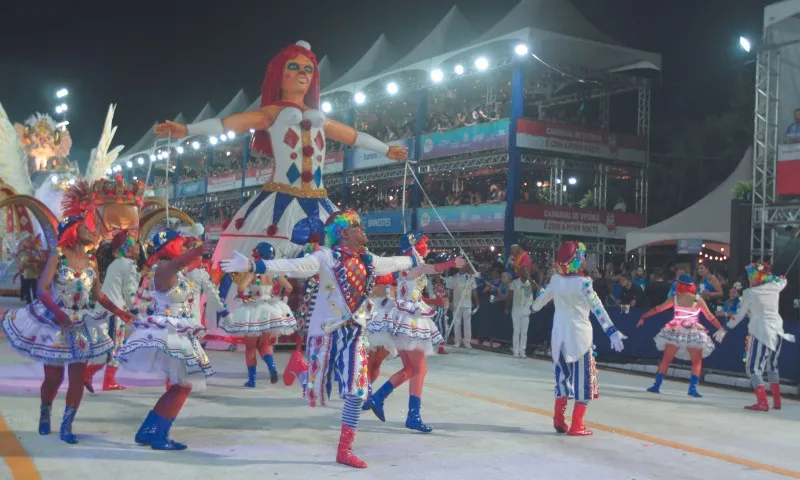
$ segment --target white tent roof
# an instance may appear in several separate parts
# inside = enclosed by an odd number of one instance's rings
[[[747,150],[735,171],[714,190],[692,206],[665,220],[637,231],[631,232],[626,235],[626,252],[645,246],[655,244],[673,243],[678,240],[702,240],[726,244],[730,244],[730,229],[732,190],[738,181],[752,181],[752,148]]]
[[[245,112],[249,104],[249,101],[243,89],[240,89],[236,94],[221,111],[217,114],[216,118],[221,119],[237,113]]]
[[[215,117],[215,112],[211,106],[210,103],[206,103],[202,110],[198,114],[191,123],[195,123]]]
[[[336,77],[336,73],[329,58],[326,54],[318,63],[318,69],[320,80],[320,87],[322,88],[331,83]]]
[[[341,91],[353,93],[382,78],[408,70],[430,70],[445,64],[456,56],[473,51],[477,54],[481,49],[498,42],[517,42],[526,43],[532,52],[545,62],[552,64],[564,63],[596,71],[618,71],[643,68],[659,70],[661,66],[661,55],[625,47],[593,27],[567,0],[521,0],[517,6],[495,25],[466,47],[443,53],[418,51],[414,56],[422,60],[400,67],[392,67],[370,76],[347,74],[326,88],[325,94]],[[370,55],[372,48],[362,60]]]
[[[148,150],[153,147],[153,146],[157,137],[152,126],[133,146],[123,152],[115,163],[116,164],[121,163],[134,155]],[[180,112],[174,119],[173,121],[177,123],[186,123],[186,117]],[[155,122],[153,126],[154,126],[159,122]]]
[[[327,89],[334,90],[346,85],[361,81],[370,76],[377,74],[387,67],[389,63],[395,58],[394,50],[387,38],[385,34],[382,34],[357,63],[347,72],[330,85]]]

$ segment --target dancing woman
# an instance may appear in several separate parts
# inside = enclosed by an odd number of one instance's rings
[[[204,389],[206,377],[213,374],[208,357],[199,342],[198,334],[205,329],[191,318],[192,312],[191,304],[195,301],[193,290],[182,270],[203,255],[203,245],[187,245],[186,239],[174,230],[166,229],[159,232],[153,240],[153,251],[148,261],[152,268],[149,273],[152,292],[152,303],[145,314],[134,323],[135,330],[120,351],[120,361],[123,367],[135,372],[148,372],[162,374],[169,383],[169,388],[160,398],[148,415],[135,436],[135,442],[140,445],[149,445],[156,450],[183,450],[187,446],[169,439],[169,431],[192,389]]]
[[[674,297],[651,309],[643,315],[637,324],[637,328],[642,326],[647,318],[671,308],[674,308],[674,318],[666,324],[654,339],[658,349],[664,352],[659,366],[654,384],[646,390],[652,393],[660,393],[660,388],[664,378],[674,358],[685,360],[691,360],[691,374],[688,395],[699,398],[703,396],[696,390],[702,368],[702,359],[713,353],[714,345],[704,326],[700,324],[698,319],[700,312],[718,329],[723,328],[717,319],[701,296],[696,293],[696,288],[691,277],[685,274],[677,278],[676,293]]]
[[[396,280],[395,302],[385,302],[373,320],[367,325],[369,342],[373,346],[382,347],[388,351],[396,350],[402,361],[403,368],[391,376],[389,380],[364,403],[362,410],[372,410],[381,421],[385,423],[384,400],[398,387],[408,380],[410,394],[406,428],[426,433],[431,432],[433,428],[423,423],[420,412],[422,390],[427,369],[426,356],[434,353],[435,347],[444,341],[433,319],[437,310],[423,302],[422,294],[427,282],[425,275],[444,272],[451,268],[462,268],[466,263],[462,257],[435,265],[425,264],[392,276]],[[423,259],[428,253],[427,238],[421,231],[407,233],[402,239],[400,249],[403,255],[420,255]],[[370,368],[380,368],[378,362],[370,362]],[[386,358],[385,353],[377,353],[379,357]],[[373,372],[373,379],[377,377]]]
[[[93,359],[104,358],[115,346],[114,341],[108,336],[107,327],[110,312],[126,322],[132,321],[132,315],[118,307],[102,293],[96,266],[91,253],[96,237],[92,220],[87,221],[81,216],[72,216],[64,219],[58,226],[58,248],[48,259],[38,285],[38,299],[26,307],[6,312],[0,324],[12,347],[21,353],[44,364],[44,378],[40,391],[41,399],[39,433],[45,435],[51,433],[51,413],[52,403],[64,378],[64,366],[68,369],[69,379],[65,409],[59,435],[60,439],[69,444],[78,444],[78,438],[72,431],[72,425],[82,399],[87,363]],[[108,312],[95,309],[91,296],[100,299],[98,303]]]
[[[279,377],[273,354],[273,345],[280,336],[294,334],[297,322],[284,297],[273,296],[283,290],[284,295],[290,295],[292,287],[285,277],[276,277],[246,273],[238,282],[238,298],[244,303],[228,317],[220,323],[220,328],[233,335],[244,335],[246,339],[246,352],[245,357],[248,373],[248,381],[243,385],[253,389],[256,385],[257,357],[261,356],[267,365],[270,375],[270,383],[278,383]],[[275,259],[275,249],[268,242],[262,242],[252,251],[252,258],[256,261]]]

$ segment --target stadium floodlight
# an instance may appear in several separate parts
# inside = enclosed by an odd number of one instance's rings
[[[539,181],[537,181],[536,184],[537,187],[543,187],[543,182]]]
[[[217,137],[212,136],[208,138],[211,145],[215,145],[219,142],[218,141]]]
[[[223,142],[226,141],[228,138],[226,134],[222,134],[219,138],[221,139],[219,140]]]
[[[57,113],[63,113],[67,111],[68,109],[68,107],[66,103],[63,103],[56,108]]]
[[[740,46],[744,51],[749,53],[751,51],[752,47],[750,40],[743,36],[739,36],[739,44]]]
[[[325,113],[329,113],[332,111],[332,107],[331,103],[326,101],[327,102],[323,102],[321,106],[323,112]]]
[[[71,178],[68,182],[69,185],[75,185],[76,181],[75,178]]]
[[[480,57],[476,59],[474,64],[476,68],[480,71],[484,71],[484,70],[488,69],[489,65],[488,60],[484,57]]]
[[[396,82],[391,82],[387,84],[387,92],[391,95],[398,93],[399,89],[399,88]]]
[[[463,74],[465,70],[462,64],[457,64],[454,69],[454,71],[457,75],[461,75]]]
[[[182,146],[178,146],[177,145],[176,150],[179,155],[184,153],[184,148]]]
[[[514,50],[517,56],[524,56],[528,54],[529,50],[527,45],[522,43],[515,46]]]
[[[60,99],[61,98],[63,98],[67,96],[69,92],[68,91],[66,88],[60,88],[56,93],[56,97]]]
[[[55,111],[57,114],[61,114],[62,112],[63,111],[61,106],[59,105],[60,106],[56,106]]]
[[[577,179],[574,177],[569,177],[568,180],[569,185],[576,185],[577,183]]]
[[[138,159],[137,157],[137,162],[139,165],[143,165],[144,163],[144,158],[140,157]]]
[[[193,141],[191,145],[194,150],[199,150],[200,146],[200,143],[197,141]]]
[[[361,105],[359,104],[363,104],[366,101],[366,97],[364,93],[360,92],[357,92],[354,96],[355,103]]]
[[[133,167],[133,163],[131,161],[127,161],[126,164],[127,168],[129,168],[129,169]]]
[[[156,160],[156,156],[154,154],[150,154],[150,156],[149,157],[151,162],[154,162]]]
[[[438,69],[434,69],[431,73],[431,78],[433,82],[438,83],[442,81],[444,77],[444,74],[442,70],[437,68]]]
[[[228,131],[226,135],[227,135],[229,141],[235,139],[236,135],[235,132],[232,131]]]

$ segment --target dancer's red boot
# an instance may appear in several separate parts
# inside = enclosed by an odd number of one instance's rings
[[[445,349],[444,343],[441,343],[440,345],[439,343],[438,354],[443,355],[447,355],[449,354]]]
[[[593,432],[587,429],[582,422],[588,405],[581,403],[575,403],[572,418],[572,423],[567,435],[572,436],[588,436],[593,434]]]
[[[286,386],[290,386],[294,383],[295,379],[299,377],[300,374],[308,371],[308,366],[306,363],[300,350],[296,350],[291,356],[283,374],[283,379]]]
[[[355,430],[348,426],[343,424],[341,427],[341,432],[336,459],[337,463],[343,464],[355,468],[366,468],[367,466],[366,462],[358,458],[352,451],[352,446],[355,439]]]
[[[104,375],[103,391],[118,390],[124,390],[125,387],[116,383],[115,376],[119,367],[107,365]]]
[[[93,381],[93,376],[106,365],[102,364],[90,364],[86,366],[85,376],[85,380],[84,384],[87,391],[94,394]]]
[[[780,383],[774,383],[770,386],[773,399],[773,409],[780,410],[782,406],[780,386]]]
[[[568,402],[567,396],[563,397],[556,398],[555,403],[553,421],[556,432],[561,433],[567,433],[569,426],[565,420],[565,413],[567,408]]]
[[[755,394],[757,399],[756,403],[752,405],[743,407],[748,410],[759,411],[769,411],[769,405],[766,392],[766,388],[762,385],[755,388]]]

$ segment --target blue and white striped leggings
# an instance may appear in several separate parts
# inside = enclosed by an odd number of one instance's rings
[[[569,396],[574,396],[576,402],[581,403],[587,403],[592,399],[591,376],[591,355],[592,353],[591,348],[587,353],[580,357],[574,362],[567,362],[561,352],[559,355],[559,359],[554,365],[555,383],[556,381],[555,393],[557,398]]]
[[[775,350],[769,349],[761,342],[751,335],[748,339],[746,362],[746,370],[753,388],[765,385],[762,374],[767,373],[767,379],[770,384],[775,383],[779,383],[780,378],[778,367],[778,361],[783,339],[779,337],[777,343]]]

